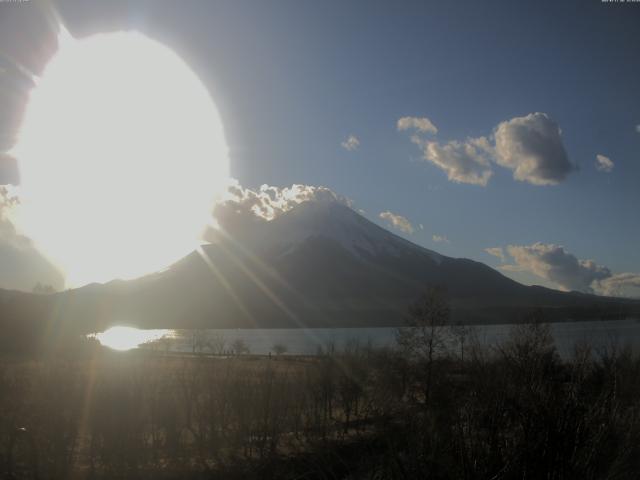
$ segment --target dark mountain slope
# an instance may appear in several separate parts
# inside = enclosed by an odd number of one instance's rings
[[[45,298],[39,297],[40,315],[49,309],[48,323],[66,329],[88,331],[101,330],[110,325],[123,324],[162,328],[310,327],[400,325],[404,320],[408,306],[427,285],[442,285],[448,290],[456,319],[471,322],[494,322],[517,321],[534,308],[544,308],[551,319],[624,315],[638,311],[639,302],[523,286],[485,265],[471,260],[447,257],[409,242],[376,225],[344,205],[334,202],[307,202],[269,222],[256,220],[228,222],[226,233],[216,232],[211,242],[164,271],[131,281],[115,281],[105,285],[91,285]],[[27,308],[26,316],[38,315]]]

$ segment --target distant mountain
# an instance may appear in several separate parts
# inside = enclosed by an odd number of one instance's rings
[[[482,263],[448,257],[414,244],[380,227],[340,202],[309,202],[301,204],[271,221],[239,216],[226,222],[225,232],[216,231],[207,244],[164,271],[131,281],[116,281],[103,285],[95,284],[49,297],[49,320],[64,329],[99,330],[116,323],[158,328],[330,327],[401,325],[408,307],[428,285],[441,285],[448,290],[456,320],[472,322],[516,322],[533,309],[543,308],[551,320],[591,317],[610,317],[639,312],[639,302],[588,295],[575,292],[565,293],[541,287],[523,286]]]

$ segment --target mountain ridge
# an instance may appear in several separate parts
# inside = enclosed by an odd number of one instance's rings
[[[94,284],[49,296],[40,295],[34,306],[23,306],[32,295],[14,296],[13,308],[5,309],[20,317],[40,317],[62,329],[88,332],[122,324],[150,328],[230,328],[396,326],[404,323],[408,307],[428,285],[444,286],[449,294],[455,321],[474,323],[518,322],[532,309],[545,309],[550,320],[585,317],[640,314],[640,302],[569,292],[562,292],[538,286],[524,286],[480,262],[445,256],[415,244],[375,224],[345,205],[335,202],[308,202],[300,204],[270,221],[234,214],[224,222],[221,229],[210,232],[210,242],[164,270],[133,280]]]

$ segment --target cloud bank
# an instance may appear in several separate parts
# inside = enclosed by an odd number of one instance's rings
[[[500,123],[489,137],[468,138],[464,140],[454,140],[444,143],[429,141],[416,134],[411,137],[412,142],[418,145],[422,150],[424,159],[444,171],[450,181],[485,186],[493,175],[493,167],[497,165],[512,170],[514,179],[536,185],[555,185],[565,180],[576,167],[570,162],[562,141],[561,131],[557,123],[544,113],[537,112],[521,117],[517,117]],[[415,117],[403,117],[398,122],[398,130],[414,128],[420,132],[437,133],[436,128],[424,130],[414,126]]]
[[[245,188],[236,180],[231,180],[225,196],[222,201],[214,206],[213,216],[219,223],[224,224],[234,217],[251,217],[265,221],[270,221],[282,214],[292,209],[297,205],[306,201],[329,202],[337,202],[352,207],[352,200],[337,194],[327,187],[295,184],[289,187],[280,188],[275,186],[263,185],[256,190]]]
[[[562,289],[568,291],[572,290],[593,293],[592,283],[610,277],[611,273],[609,269],[598,265],[593,260],[580,260],[560,246],[552,244],[544,244],[539,242],[528,246],[517,246],[511,245],[506,248],[508,252],[518,266],[542,278],[549,280],[557,285]]]
[[[576,291],[613,296],[640,296],[640,274],[632,273],[624,273],[614,274],[608,267],[596,264],[593,260],[579,259],[568,251],[563,246],[538,242],[531,245],[510,245],[505,248],[513,263],[497,267],[509,271],[527,271],[539,277],[554,283],[560,289],[566,291]],[[501,247],[485,248],[485,251],[505,261],[507,257]]]
[[[619,273],[598,282],[597,288],[603,295],[618,296],[622,296],[639,297],[638,293],[640,290],[640,274],[634,273]]]

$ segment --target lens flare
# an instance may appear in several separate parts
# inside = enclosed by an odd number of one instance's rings
[[[64,272],[69,287],[116,278],[132,278],[165,268],[195,248],[205,227],[209,222],[212,205],[227,186],[229,171],[228,151],[219,114],[206,88],[185,63],[170,49],[138,33],[119,32],[96,35],[79,41],[61,33],[58,51],[49,63],[30,95],[17,144],[13,152],[19,163],[21,205],[15,219],[20,230],[31,238],[42,253]]]

